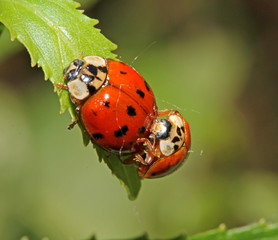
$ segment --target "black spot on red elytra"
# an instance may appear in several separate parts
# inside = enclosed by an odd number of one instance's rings
[[[114,132],[115,137],[120,137],[124,135],[126,135],[126,134],[128,130],[128,129],[127,125],[124,125],[124,126],[119,129],[119,130]]]
[[[104,106],[109,108],[110,106],[110,102],[108,101],[104,101],[103,104]]]
[[[95,110],[91,109],[91,113],[95,116],[97,116],[97,112]]]
[[[137,89],[136,93],[142,98],[144,98],[145,94],[142,90],[138,89]]]
[[[150,91],[150,88],[147,82],[146,81],[145,79],[144,81],[147,91]]]
[[[128,73],[127,72],[121,71],[119,72],[124,75]]]
[[[179,136],[178,138],[177,136],[173,138],[172,143],[176,143],[176,142],[180,141]]]
[[[140,134],[144,134],[146,130],[146,127],[145,126],[141,126],[143,127],[139,128],[138,133]]]
[[[129,116],[136,116],[136,113],[135,108],[134,108],[131,106],[127,106],[127,112]]]
[[[94,139],[99,140],[97,139],[102,139],[105,137],[100,133],[96,133],[92,135]]]

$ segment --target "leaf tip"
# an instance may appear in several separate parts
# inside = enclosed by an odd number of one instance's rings
[[[81,6],[81,4],[79,2],[75,1],[74,0],[75,8],[80,8]]]

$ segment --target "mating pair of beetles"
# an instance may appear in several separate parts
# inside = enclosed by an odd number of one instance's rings
[[[77,105],[76,109],[78,117],[78,121],[81,121],[91,138],[92,142],[97,144],[108,151],[120,154],[131,155],[123,162],[126,164],[136,164],[139,176],[145,178],[152,178],[164,176],[172,172],[180,166],[188,154],[191,142],[189,126],[187,122],[178,111],[172,110],[158,111],[154,95],[149,85],[144,79],[136,70],[122,62],[103,58],[98,56],[86,56],[86,57],[72,61],[69,66],[64,69],[64,83],[55,85],[69,91],[72,102]],[[73,127],[75,123],[70,126]]]

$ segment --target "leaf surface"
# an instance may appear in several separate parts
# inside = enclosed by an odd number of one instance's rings
[[[114,175],[119,179],[121,183],[126,189],[128,193],[128,196],[130,200],[134,200],[137,198],[141,185],[141,180],[138,176],[136,167],[133,165],[127,165],[123,164],[118,155],[113,154],[103,151],[100,147],[96,146],[96,150],[98,154],[100,162],[102,159],[107,164],[111,171],[113,175]]]
[[[83,11],[75,9],[81,5],[71,0],[65,0],[61,1],[57,0],[0,0],[0,21],[9,29],[12,39],[17,38],[27,49],[31,57],[32,66],[37,65],[43,69],[45,75],[45,79],[50,79],[52,83],[63,83],[63,69],[73,60],[83,55],[95,55],[111,59],[115,59],[116,55],[110,52],[116,49],[116,45],[103,36],[98,29],[94,27],[98,22],[98,20],[92,19],[83,14]],[[111,170],[113,174],[117,176],[123,185],[127,188],[130,199],[135,199],[138,194],[140,187],[140,181],[134,166],[123,165],[120,160],[116,155],[109,155],[103,150],[97,147],[97,151],[99,155],[106,163]],[[75,106],[71,101],[67,90],[57,91],[58,94],[62,113],[68,110],[70,113],[73,121],[76,120]],[[86,146],[89,142],[89,136],[82,126],[82,124],[79,124],[83,137],[83,141]],[[0,23],[0,32],[3,27]]]

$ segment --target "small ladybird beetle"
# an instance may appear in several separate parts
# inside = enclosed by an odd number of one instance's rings
[[[158,112],[158,116],[162,116],[169,115],[164,119],[155,119],[151,127],[151,132],[148,138],[141,138],[137,141],[145,143],[146,149],[142,150],[125,160],[127,164],[135,163],[138,168],[138,176],[145,178],[153,178],[162,177],[171,173],[181,165],[188,154],[191,142],[189,126],[185,119],[181,115],[179,112],[172,110]]]
[[[129,153],[138,151],[142,147],[142,143],[137,144],[137,138],[147,138],[150,133],[150,128],[157,115],[157,108],[154,95],[149,85],[144,79],[136,70],[122,62],[103,58],[96,56],[88,56],[81,59],[76,59],[70,63],[70,65],[64,69],[64,79],[67,85],[59,84],[55,84],[61,88],[68,89],[72,102],[77,105],[78,120],[81,121],[91,138],[93,142],[109,151],[115,151],[123,153]]]

